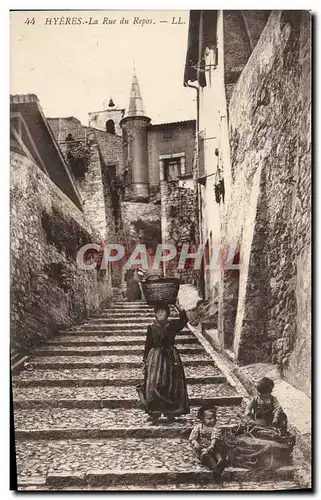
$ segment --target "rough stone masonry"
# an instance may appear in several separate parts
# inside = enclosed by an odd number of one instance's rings
[[[234,351],[241,364],[273,360],[290,383],[310,395],[311,353],[311,125],[311,17],[308,11],[273,11],[258,43],[234,88],[229,107],[229,124],[232,175],[231,202],[226,211],[224,240],[241,248],[238,307],[230,313],[235,316]],[[226,273],[223,279],[225,286],[222,303],[226,303],[231,285],[227,282],[233,278]],[[231,314],[222,307],[221,312],[222,329]]]
[[[84,215],[75,205],[51,180],[37,165],[28,158],[11,152],[11,231],[11,347],[13,351],[22,351],[41,342],[61,329],[70,325],[98,308],[100,304],[108,299],[111,292],[109,273],[94,270],[84,272],[76,266],[76,254],[82,244],[99,241],[99,235],[86,220]]]

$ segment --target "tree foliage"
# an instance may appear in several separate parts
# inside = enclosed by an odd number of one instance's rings
[[[84,178],[91,160],[92,153],[90,147],[86,146],[81,142],[77,141],[73,141],[70,137],[67,143],[67,148],[65,156],[67,164],[76,178]]]

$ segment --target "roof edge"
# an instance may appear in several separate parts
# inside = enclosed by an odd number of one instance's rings
[[[147,127],[151,128],[164,127],[169,125],[184,124],[195,124],[196,126],[196,119],[193,119],[189,120],[185,120],[170,122],[165,122],[161,123],[151,124]]]
[[[14,94],[10,95],[10,104],[21,104],[34,102],[39,104],[40,101],[39,101],[38,97],[34,94]]]

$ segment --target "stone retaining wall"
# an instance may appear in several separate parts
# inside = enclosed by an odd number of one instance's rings
[[[11,153],[11,181],[10,185],[11,205],[11,226],[10,231],[11,251],[11,347],[13,351],[23,350],[55,334],[59,329],[67,327],[99,308],[100,303],[109,299],[111,294],[110,278],[105,271],[79,269],[76,264],[76,254],[81,245],[89,242],[100,243],[100,236],[87,221],[83,213],[59,189],[31,160],[18,154]],[[65,234],[58,234],[62,227],[66,228]]]
[[[225,215],[226,229],[222,238],[228,245],[239,245],[241,262],[238,304],[234,338],[234,350],[239,362],[270,361],[276,363],[289,382],[310,395],[311,357],[311,269],[310,253],[311,241],[311,91],[310,85],[311,45],[311,17],[307,11],[274,11],[235,87],[229,106],[229,120],[232,178],[230,202],[227,206]]]

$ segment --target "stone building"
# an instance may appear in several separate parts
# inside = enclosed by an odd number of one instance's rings
[[[45,118],[36,95],[12,96],[11,101],[11,245],[12,349],[24,349],[87,315],[121,289],[124,279],[123,262],[109,264],[107,271],[98,269],[85,271],[78,268],[76,262],[77,251],[86,243],[99,244],[102,251],[106,243],[125,245],[127,258],[137,243],[147,244],[150,267],[157,243],[172,241],[179,246],[185,241],[189,243],[195,232],[195,209],[192,176],[195,134],[195,120],[165,124],[151,124],[145,113],[136,75],[134,74],[128,111],[115,105],[111,99],[101,112],[89,113],[89,125],[85,126],[75,117]],[[179,274],[184,282],[192,281],[192,273],[187,269]],[[178,218],[177,212],[184,213],[183,220]],[[148,272],[162,273],[164,269],[160,269]]]
[[[219,315],[217,345],[225,350],[240,363],[275,362],[288,382],[310,395],[311,356],[311,71],[311,15],[306,11],[191,11],[184,84],[195,88],[198,104],[198,112],[194,177],[197,181],[200,213],[199,236],[202,241],[234,248],[240,265],[238,270],[204,270],[205,296],[214,300],[213,291],[216,283],[219,291]]]
[[[120,125],[120,120],[124,117],[125,113],[125,109],[120,109],[113,101],[111,97],[107,106],[103,105],[104,109],[100,111],[96,112],[91,112],[88,114],[89,122],[89,127],[91,127],[102,131],[107,132],[113,135],[122,136],[122,131]]]
[[[110,99],[109,104],[101,111],[89,113],[89,126],[82,125],[77,118],[48,118],[49,122],[58,143],[66,158],[73,155],[88,153],[88,160],[85,170],[77,169],[77,162],[73,171],[74,180],[83,198],[83,207],[85,214],[99,232],[103,241],[125,244],[128,256],[139,242],[145,244],[152,256],[158,243],[174,242],[180,248],[184,242],[194,243],[195,223],[195,193],[192,175],[194,156],[195,128],[196,120],[157,124],[152,124],[150,118],[146,115],[137,77],[134,72],[128,109],[120,108]],[[112,274],[113,286],[121,285],[122,277],[116,270]],[[184,281],[191,281],[191,272],[183,271],[179,274]],[[180,206],[178,211],[172,205]],[[179,219],[177,213],[184,214]]]

